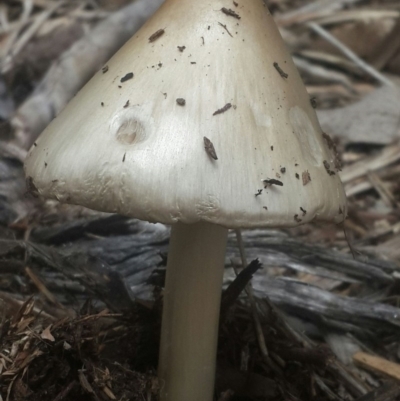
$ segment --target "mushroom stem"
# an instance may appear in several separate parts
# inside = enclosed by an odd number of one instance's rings
[[[224,262],[228,229],[212,224],[203,222],[194,224],[175,224],[172,228],[167,268],[162,325],[159,367],[160,391],[161,401],[213,401],[218,329]]]

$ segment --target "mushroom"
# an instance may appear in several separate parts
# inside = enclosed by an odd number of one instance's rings
[[[42,196],[103,211],[117,213],[172,226],[165,291],[159,369],[161,401],[211,401],[213,394],[220,299],[228,228],[289,227],[317,220],[340,222],[346,217],[346,200],[340,179],[335,169],[334,155],[326,144],[308,95],[272,18],[262,0],[243,0],[231,11],[231,1],[167,0],[155,15],[117,53],[107,64],[107,72],[100,70],[46,129],[31,149],[25,163],[26,175],[31,188]],[[310,179],[306,186],[297,177],[307,170]],[[175,99],[185,99],[185,106],[178,105]],[[331,166],[328,174],[326,169],[326,161]],[[285,174],[279,175],[284,165]]]

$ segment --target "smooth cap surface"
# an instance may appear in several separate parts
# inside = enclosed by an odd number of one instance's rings
[[[115,212],[145,220],[164,223],[209,221],[228,227],[293,226],[315,219],[339,222],[345,218],[347,208],[344,192],[337,171],[334,150],[328,138],[323,135],[303,84],[271,16],[261,0],[237,0],[238,7],[230,0],[199,1],[187,0],[168,0],[153,17],[90,81],[47,128],[31,149],[26,161],[26,175],[30,188],[41,195],[103,211]]]

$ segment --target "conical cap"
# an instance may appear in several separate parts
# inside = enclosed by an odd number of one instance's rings
[[[316,219],[339,222],[346,216],[346,199],[339,176],[332,144],[322,132],[304,86],[270,14],[261,0],[215,1],[168,0],[142,28],[89,82],[46,129],[32,148],[26,160],[26,173],[29,187],[43,196],[108,212],[115,212],[145,220],[164,223],[208,221],[228,227],[292,226]]]

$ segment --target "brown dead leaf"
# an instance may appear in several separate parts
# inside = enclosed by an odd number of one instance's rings
[[[50,330],[52,326],[53,325],[50,325],[44,329],[40,335],[41,338],[45,340],[50,340],[48,341],[54,342],[55,340],[54,336],[52,335]]]
[[[34,316],[31,317],[27,318],[20,321],[17,326],[18,328],[17,333],[19,333],[25,330],[29,325],[31,323],[36,320]]]
[[[27,366],[37,357],[43,355],[43,352],[36,348],[33,352],[30,350],[23,351],[18,354],[14,362],[12,371],[9,371],[15,373],[23,369]]]

